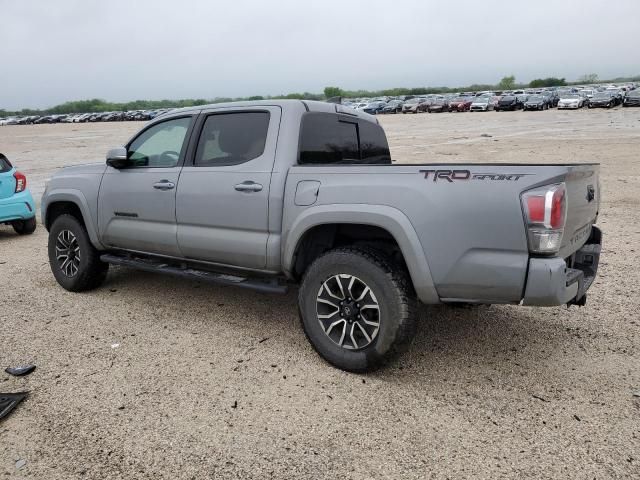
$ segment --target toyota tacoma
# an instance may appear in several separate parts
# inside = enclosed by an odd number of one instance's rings
[[[63,288],[76,292],[97,288],[104,281],[110,264],[275,293],[298,286],[298,306],[304,331],[316,351],[332,365],[352,372],[373,370],[404,349],[415,332],[418,304],[508,304],[536,306],[582,305],[597,272],[602,232],[595,226],[600,202],[598,164],[392,164],[386,136],[375,117],[340,105],[294,100],[209,105],[171,111],[155,118],[123,146],[108,151],[106,162],[63,168],[49,181],[42,199],[42,222],[49,232],[48,255],[53,275]]]

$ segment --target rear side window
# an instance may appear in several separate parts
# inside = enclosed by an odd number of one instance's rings
[[[11,164],[7,158],[2,154],[0,154],[0,173],[4,173],[9,171],[13,168]]]
[[[195,166],[213,166],[236,165],[255,159],[264,153],[270,117],[269,112],[242,112],[215,114],[208,116],[204,123],[198,143],[195,159]]]
[[[390,154],[385,134],[379,125],[352,117],[328,113],[314,112],[306,114],[303,118],[301,131],[299,164],[391,164]]]

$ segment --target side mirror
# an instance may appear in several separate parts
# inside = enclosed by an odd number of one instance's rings
[[[125,147],[118,147],[112,149],[108,151],[106,158],[106,164],[114,168],[119,169],[127,167],[130,163],[127,157],[127,151]]]

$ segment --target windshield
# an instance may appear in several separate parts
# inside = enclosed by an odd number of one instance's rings
[[[577,99],[582,98],[579,95],[575,94],[570,94],[568,95],[563,95],[562,99]]]
[[[609,99],[610,97],[609,93],[599,92],[595,94],[594,93],[594,98],[597,99]]]
[[[538,101],[542,101],[543,99],[544,98],[540,95],[532,95],[528,97],[528,101],[533,102]]]
[[[503,97],[502,97],[501,101],[511,101],[515,100],[515,97],[513,96],[505,96]]]
[[[405,102],[408,104],[416,104],[423,100],[419,98],[413,98]]]
[[[489,102],[489,98],[487,97],[479,97],[474,100],[474,103],[487,103]]]

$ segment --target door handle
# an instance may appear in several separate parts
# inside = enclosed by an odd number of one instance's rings
[[[245,181],[245,182],[235,185],[235,190],[243,192],[258,192],[262,190],[263,186],[260,184],[256,183],[252,181]]]
[[[170,190],[174,188],[175,188],[175,183],[171,182],[167,180],[161,180],[153,185],[153,188],[161,190]]]

